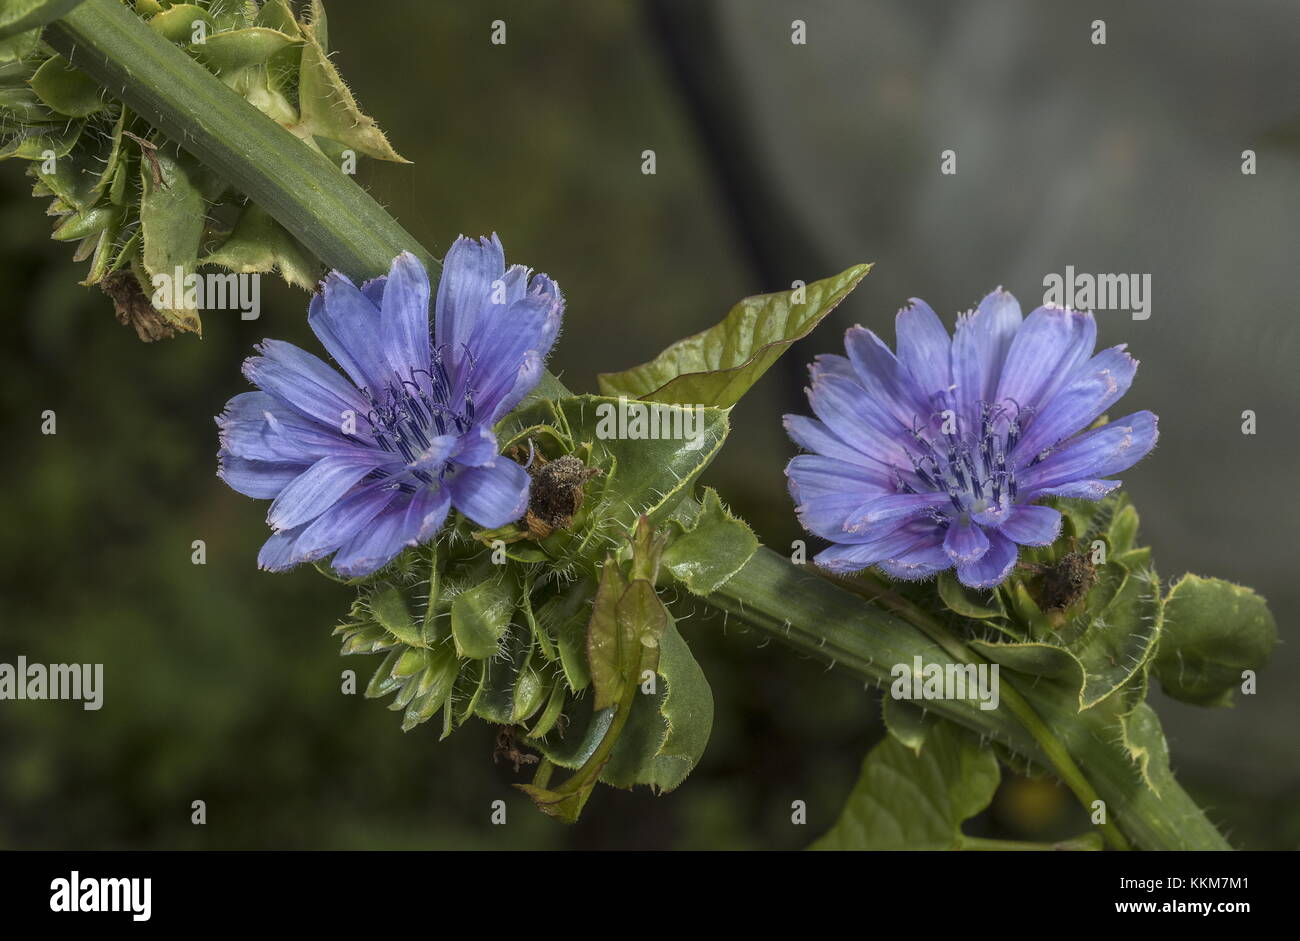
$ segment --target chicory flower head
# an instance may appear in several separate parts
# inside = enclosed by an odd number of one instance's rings
[[[408,252],[396,257],[388,274],[357,287],[339,272],[330,273],[309,306],[308,324],[351,382],[317,357],[287,342],[267,339],[244,365],[244,375],[260,390],[235,396],[217,420],[220,431],[219,476],[234,489],[253,498],[272,499],[267,521],[275,532],[259,552],[259,566],[276,572],[333,554],[332,568],[349,577],[370,574],[406,548],[434,537],[453,507],[481,527],[498,528],[522,516],[529,501],[529,476],[521,465],[500,455],[492,426],[536,386],[561,323],[564,302],[555,282],[518,265],[507,268],[499,239],[458,239],[445,257],[430,338],[428,277],[420,262]]]
[[[916,298],[896,315],[897,356],[871,331],[858,325],[846,331],[846,356],[822,355],[811,366],[810,402],[817,419],[787,415],[784,424],[793,441],[811,453],[793,457],[785,473],[804,528],[834,543],[814,560],[828,570],[842,574],[874,566],[899,579],[922,579],[954,566],[960,581],[971,588],[990,588],[1007,578],[1017,561],[1018,545],[1043,546],[1055,541],[1063,524],[1059,511],[1034,502],[1049,497],[1100,499],[1121,484],[1104,478],[1129,468],[1152,449],[1157,439],[1157,417],[1143,410],[1081,434],[1127,391],[1138,364],[1120,345],[1093,355],[1097,328],[1091,313],[1042,307],[1023,318],[1016,298],[999,289],[959,319],[952,339],[931,307]]]

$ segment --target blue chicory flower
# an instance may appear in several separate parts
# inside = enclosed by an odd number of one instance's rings
[[[309,307],[308,324],[351,382],[317,357],[287,342],[266,339],[244,366],[244,375],[260,390],[234,396],[217,421],[220,431],[219,476],[234,489],[253,498],[272,499],[267,519],[274,532],[259,554],[259,566],[274,572],[331,555],[333,570],[350,577],[368,574],[388,563],[405,548],[433,539],[452,507],[480,526],[494,528],[520,518],[528,505],[529,477],[522,465],[500,455],[492,426],[537,385],[561,323],[564,302],[555,282],[518,265],[507,268],[500,240],[495,235],[486,240],[459,238],[445,256],[431,340],[429,320],[430,287],[425,269],[411,253],[396,257],[388,274],[357,287],[338,271],[328,275]]]
[[[789,489],[804,528],[834,543],[814,560],[829,571],[845,574],[875,565],[897,579],[922,579],[954,566],[960,582],[973,588],[991,588],[1007,578],[1017,561],[1018,545],[1043,546],[1055,541],[1063,523],[1059,511],[1034,502],[1049,497],[1100,499],[1121,483],[1104,479],[1133,465],[1153,448],[1157,438],[1157,417],[1143,410],[1081,434],[1126,392],[1139,365],[1120,345],[1093,355],[1097,328],[1091,313],[1042,307],[1023,319],[1016,298],[999,289],[959,319],[952,339],[930,306],[916,298],[896,315],[897,356],[871,331],[858,325],[846,331],[846,356],[822,355],[811,366],[810,402],[817,419],[787,415],[784,424],[793,441],[811,453],[794,457],[787,467]]]

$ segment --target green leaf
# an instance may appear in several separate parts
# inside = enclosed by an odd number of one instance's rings
[[[48,126],[37,126],[25,128],[0,148],[0,159],[18,158],[30,160],[44,160],[49,151],[57,160],[66,157],[80,138],[85,123],[81,121],[75,121],[52,129]]]
[[[29,32],[38,32],[41,27],[61,17],[78,5],[83,0],[5,0],[0,5],[0,40],[7,40],[17,35]]]
[[[315,284],[319,271],[319,265],[269,214],[255,204],[249,203],[245,208],[229,237],[215,250],[199,261],[200,265],[219,265],[240,273],[268,273],[278,269],[286,282],[308,290]]]
[[[413,621],[405,599],[400,590],[392,584],[381,583],[366,598],[369,611],[377,623],[398,640],[413,647],[424,647],[420,629]]]
[[[461,656],[477,659],[484,659],[497,654],[502,638],[510,624],[515,609],[517,594],[515,587],[508,579],[498,577],[486,580],[457,595],[451,606],[452,632],[457,651]]]
[[[60,118],[46,107],[30,87],[8,86],[0,88],[0,117],[6,117],[16,123],[28,125],[59,122]]]
[[[299,133],[326,138],[373,158],[403,163],[409,162],[395,152],[374,120],[363,113],[323,48],[316,25],[305,27],[298,88],[300,115]]]
[[[702,757],[711,733],[714,707],[712,693],[704,673],[670,619],[660,639],[655,693],[638,692],[629,718],[599,779],[613,786],[629,789],[636,785],[648,786],[656,793],[670,792],[683,782]]]
[[[890,695],[884,695],[882,699],[882,719],[889,734],[919,757],[930,729],[935,723],[935,719],[914,703],[903,699],[897,699]]]
[[[961,850],[964,839],[960,825],[989,805],[1001,777],[993,750],[980,747],[977,737],[945,720],[936,720],[918,754],[891,735],[875,746],[864,760],[859,777],[836,824],[811,847],[822,850]]]
[[[259,10],[255,20],[255,25],[276,30],[296,39],[301,38],[301,32],[288,0],[265,0]],[[318,39],[321,32],[318,27]]]
[[[515,690],[520,674],[525,668],[531,653],[528,632],[512,624],[508,624],[496,648],[500,655],[476,660],[481,664],[480,682],[470,705],[471,711],[480,718],[496,724],[512,724],[515,705]]]
[[[99,180],[98,156],[80,143],[65,156],[54,160],[50,172],[46,172],[47,161],[36,160],[32,166],[37,177],[48,186],[52,193],[77,209],[82,210],[92,207],[98,199],[96,191]]]
[[[1243,670],[1257,670],[1265,666],[1277,641],[1277,628],[1266,601],[1250,589],[1218,579],[1187,574],[1170,588],[1165,601],[1163,634],[1155,661],[1156,675],[1166,693],[1176,699],[1200,705],[1230,706],[1234,690],[1241,686]]]
[[[687,529],[673,540],[663,554],[663,565],[694,594],[706,596],[716,591],[744,565],[758,549],[758,541],[746,523],[731,514],[722,504],[716,490],[705,488],[700,510]]]
[[[1123,745],[1135,764],[1143,781],[1158,798],[1162,795],[1162,789],[1173,779],[1170,771],[1167,743],[1157,715],[1147,703],[1141,702],[1127,715],[1120,717]]]
[[[1068,649],[1058,645],[1040,642],[1006,642],[972,639],[969,644],[973,650],[1004,667],[1033,676],[1052,678],[1068,678],[1077,690],[1081,684],[1085,669]]]
[[[251,67],[265,67],[271,57],[301,41],[277,30],[263,27],[252,27],[211,34],[203,43],[190,43],[189,50],[194,57],[221,78],[231,72]]]
[[[634,655],[639,656],[639,650],[634,644],[634,638],[624,635],[625,625],[618,616],[618,603],[627,590],[627,585],[615,561],[611,558],[604,564],[587,631],[587,657],[594,694],[593,709],[598,712],[607,709],[622,699],[629,669],[628,660]]]
[[[163,275],[172,280],[175,304],[159,311],[172,323],[183,330],[201,332],[198,311],[183,304],[184,285],[175,281],[178,268],[183,279],[194,273],[207,215],[207,193],[216,188],[215,179],[187,155],[154,150],[154,161],[142,160],[140,168],[142,191],[140,206],[141,231],[143,238],[142,262],[149,277]],[[155,164],[160,178],[154,178]]]
[[[40,42],[41,30],[35,29],[0,38],[0,65],[20,62],[35,52]]]
[[[956,577],[954,570],[950,569],[940,573],[937,582],[938,591],[941,599],[950,610],[963,617],[980,620],[1006,617],[1006,613],[996,593],[983,592],[963,586]]]
[[[103,90],[95,81],[78,69],[71,67],[62,56],[51,56],[30,79],[32,89],[46,106],[59,114],[74,118],[83,117],[103,109],[105,105]]]
[[[872,267],[861,263],[833,277],[806,286],[802,303],[795,303],[796,291],[748,297],[732,308],[722,322],[707,330],[673,344],[653,360],[632,369],[597,376],[601,393],[663,402],[724,407],[733,406],[791,344],[805,336],[851,292]]]
[[[170,42],[190,44],[194,33],[194,24],[199,21],[204,22],[207,36],[215,35],[218,28],[215,21],[206,10],[194,4],[179,3],[172,5],[163,12],[152,17],[149,21],[150,26]]]
[[[1085,634],[1070,647],[1087,672],[1080,694],[1080,709],[1091,708],[1115,692],[1131,683],[1146,669],[1158,643],[1161,625],[1161,602],[1158,577],[1151,569],[1138,569],[1124,574],[1118,589],[1103,609],[1093,616]],[[1105,569],[1123,569],[1119,563],[1110,562]]]
[[[535,618],[538,630],[555,639],[567,684],[576,692],[585,689],[591,681],[587,658],[587,644],[589,613],[588,606],[597,590],[596,581],[590,578],[583,578],[557,591],[535,608]]]

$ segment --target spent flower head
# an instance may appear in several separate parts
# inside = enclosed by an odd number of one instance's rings
[[[274,572],[333,554],[332,568],[351,578],[376,571],[406,548],[432,539],[453,507],[481,527],[496,528],[521,517],[528,506],[529,478],[524,468],[500,453],[492,427],[536,386],[561,324],[564,301],[555,282],[518,265],[508,267],[496,235],[479,241],[460,237],[445,257],[430,337],[428,277],[420,262],[408,252],[396,257],[388,275],[357,286],[339,272],[331,272],[310,304],[308,323],[348,379],[315,356],[287,342],[267,339],[244,365],[244,375],[260,390],[234,396],[217,421],[220,431],[219,476],[235,490],[255,498],[272,500],[267,519],[274,532],[259,554],[259,566]]]
[[[811,366],[810,402],[817,419],[789,414],[784,425],[794,441],[811,453],[797,456],[787,466],[789,489],[804,528],[834,543],[814,560],[829,571],[844,573],[876,566],[895,578],[922,579],[954,566],[962,584],[984,589],[1001,583],[1016,565],[1019,546],[1050,545],[1061,531],[1061,513],[1036,501],[1051,497],[1100,499],[1121,483],[1107,478],[1130,467],[1151,450],[1157,438],[1157,416],[1143,410],[1085,432],[1129,388],[1138,364],[1120,345],[1094,354],[1096,324],[1091,313],[1042,307],[1023,318],[1016,299],[1000,289],[986,296],[975,311],[959,317],[953,338],[929,305],[916,298],[896,315],[897,355],[873,332],[858,325],[846,331],[846,356],[822,355]]]

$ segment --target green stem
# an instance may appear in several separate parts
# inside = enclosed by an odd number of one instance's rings
[[[140,116],[261,206],[326,265],[359,279],[386,273],[397,253],[413,251],[431,271],[439,263],[342,169],[261,112],[150,27],[118,0],[86,0],[46,28],[44,39],[60,53]]]
[[[1086,813],[1091,815],[1095,804],[1099,799],[1098,794],[1055,734],[1043,722],[1037,713],[1012,684],[1003,678],[1001,682],[1001,699],[1016,716],[1034,739],[1059,778],[1071,789]],[[832,580],[894,609],[933,640],[956,661],[967,664],[987,664],[988,660],[977,655],[939,620],[892,590],[886,583],[868,573],[851,579],[837,578]],[[1131,848],[1113,819],[1108,816],[1100,826],[1107,842],[1113,849],[1124,850]]]
[[[871,684],[883,686],[892,681],[891,668],[896,663],[911,663],[916,656],[939,663],[958,660],[901,617],[863,602],[861,597],[801,568],[768,548],[761,548],[741,570],[707,600],[711,606],[796,649],[853,672]],[[1231,848],[1182,788],[1170,777],[1158,795],[1142,781],[1130,757],[1116,740],[1115,730],[1096,709],[1080,713],[1076,704],[1044,684],[1018,693],[1029,706],[1077,766],[1087,770],[1087,778],[1128,840],[1141,849],[1225,850]],[[980,734],[998,740],[1022,756],[1043,764],[1052,763],[1042,745],[1009,708],[986,711],[976,708],[970,700],[937,700],[926,703],[929,709]]]

